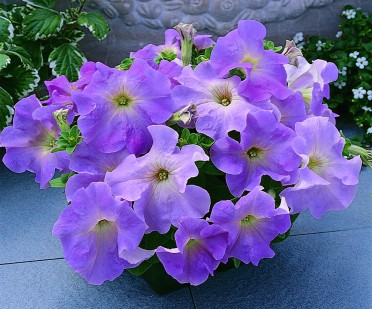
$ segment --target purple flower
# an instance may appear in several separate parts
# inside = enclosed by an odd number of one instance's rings
[[[316,60],[309,64],[304,57],[298,57],[298,67],[291,65],[285,65],[287,76],[288,87],[292,90],[301,92],[306,105],[307,114],[312,115],[329,117],[333,124],[336,115],[329,109],[327,105],[322,104],[323,98],[329,98],[329,83],[337,80],[338,74],[338,70],[335,64],[321,60]]]
[[[201,50],[206,49],[213,46],[216,42],[213,40],[211,35],[200,35],[196,34],[194,38],[194,44],[197,50]]]
[[[107,153],[119,151],[126,146],[131,153],[139,154],[147,151],[150,147],[152,142],[147,127],[152,124],[162,124],[171,117],[173,113],[179,109],[170,98],[170,83],[167,77],[151,68],[148,64],[140,59],[136,59],[130,69],[126,71],[111,69],[97,62],[97,70],[90,84],[81,92],[72,94],[80,116],[78,124],[85,142],[103,152]]]
[[[113,153],[103,153],[92,147],[84,142],[81,142],[71,156],[69,167],[71,171],[78,172],[78,174],[72,176],[67,182],[65,191],[67,200],[70,201],[74,193],[79,189],[88,187],[91,182],[98,182],[103,181],[106,174],[106,172],[111,172],[129,155],[128,151],[124,148],[123,150]]]
[[[65,259],[74,270],[90,283],[98,285],[107,280],[112,280],[121,275],[125,268],[132,268],[153,255],[154,251],[147,251],[138,247],[147,225],[134,213],[128,202],[116,200],[112,197],[110,187],[104,183],[92,183],[88,188],[77,191],[70,205],[64,209],[53,228],[53,235],[59,237],[62,243]]]
[[[141,49],[136,52],[132,52],[130,55],[131,58],[142,59],[146,61],[149,65],[156,69],[158,66],[154,60],[158,57],[162,57],[160,53],[171,54],[177,55],[174,61],[179,65],[182,66],[181,55],[181,48],[179,35],[175,29],[169,29],[164,32],[165,38],[165,44],[157,46],[152,44],[150,44]]]
[[[72,92],[77,91],[81,91],[88,85],[92,78],[96,70],[96,64],[93,62],[87,62],[83,64],[80,70],[79,79],[75,82],[70,83],[65,76],[61,76],[56,78],[51,81],[46,81],[45,84],[49,92],[50,98],[42,103],[46,104],[53,104],[60,105],[63,107],[74,108],[74,103],[72,97]]]
[[[247,102],[240,94],[241,83],[240,78],[236,76],[226,79],[219,78],[211,66],[209,62],[203,62],[193,70],[189,67],[185,67],[181,75],[176,79],[182,84],[173,88],[172,93],[173,98],[179,105],[184,104],[184,107],[190,104],[197,106],[197,115],[196,126],[197,131],[206,134],[214,139],[218,139],[226,136],[228,132],[234,130],[239,131],[243,131],[246,125],[246,117],[250,109],[258,109]]]
[[[277,181],[288,181],[289,175],[299,167],[301,160],[294,152],[290,146],[295,135],[294,131],[279,123],[277,121],[272,113],[267,111],[259,111],[257,112],[248,114],[247,121],[247,127],[241,134],[241,139],[240,143],[229,137],[218,140],[211,148],[211,160],[220,170],[226,173],[226,180],[230,191],[234,196],[239,197],[245,190],[249,191],[260,184],[262,175],[268,175],[273,179]]]
[[[358,177],[361,167],[361,160],[359,156],[349,160],[345,159],[342,155],[343,148],[345,142],[334,125],[327,120],[329,119],[322,117],[311,117],[300,123],[296,123],[296,130],[297,136],[293,141],[293,149],[298,155],[302,157],[302,166],[299,171],[299,178],[295,186],[284,190],[281,194],[286,200],[292,212],[297,213],[309,209],[311,213],[315,218],[319,218],[325,213],[331,210],[340,210],[349,206],[354,198],[358,181]]]
[[[208,159],[201,147],[194,145],[186,145],[180,150],[176,145],[178,141],[178,134],[170,128],[165,126],[149,126],[149,130],[153,139],[153,144],[149,153],[139,158],[134,155],[130,155],[112,172],[107,174],[105,180],[112,188],[114,195],[129,201],[134,201],[134,209],[142,216],[149,227],[147,232],[156,231],[160,233],[166,233],[172,224],[177,226],[179,218],[183,216],[201,218],[209,211],[210,197],[206,190],[194,185],[186,185],[189,179],[197,176],[199,172],[194,161],[207,161]]]
[[[288,127],[294,130],[296,123],[304,120],[308,117],[306,113],[305,104],[303,100],[300,92],[296,92],[284,100],[280,100],[274,97],[270,98],[274,112],[277,108],[278,112],[276,115],[278,115],[278,121],[282,123]]]
[[[273,95],[280,99],[285,99],[290,93],[286,86],[286,73],[283,64],[288,63],[288,57],[278,54],[271,50],[264,50],[263,40],[266,35],[266,29],[261,23],[251,20],[241,20],[238,24],[238,28],[232,31],[225,36],[218,39],[213,49],[210,62],[217,71],[221,72],[222,76],[226,76],[231,69],[238,68],[245,68],[247,77],[243,82],[244,86],[244,95],[248,97],[250,101],[260,101],[268,99]]]
[[[167,273],[181,283],[189,283],[192,285],[198,285],[206,281],[209,275],[213,275],[214,270],[218,267],[220,261],[223,257],[227,246],[228,236],[227,232],[219,226],[215,225],[209,225],[205,220],[190,218],[182,218],[179,223],[179,228],[175,234],[177,248],[172,249],[168,249],[160,246],[156,251],[158,257],[165,269]]]
[[[214,206],[212,212],[210,221],[220,226],[228,231],[229,237],[229,244],[225,255],[223,261],[226,262],[228,258],[233,257],[238,259],[247,264],[251,262],[257,266],[260,260],[264,258],[271,258],[275,255],[274,251],[270,248],[271,241],[277,236],[286,232],[291,226],[291,222],[288,210],[284,204],[276,209],[274,200],[269,194],[262,192],[260,187],[256,187],[249,193],[240,199],[235,205],[229,200],[217,202]]]
[[[55,121],[52,115],[52,111],[57,110],[59,106],[51,107],[43,107],[35,95],[21,100],[15,105],[15,114],[13,122],[13,126],[6,127],[2,132],[0,136],[0,145],[6,148],[6,153],[3,159],[4,164],[11,170],[17,173],[21,173],[27,170],[36,174],[35,181],[40,184],[40,188],[46,188],[55,173],[55,169],[62,171],[68,170],[69,160],[66,151],[61,152],[51,153],[59,136],[60,130]]]

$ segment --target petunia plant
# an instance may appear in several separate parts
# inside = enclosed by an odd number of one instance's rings
[[[351,115],[355,124],[361,127],[364,133],[363,142],[368,145],[372,145],[372,45],[372,13],[366,13],[347,4],[340,15],[341,22],[339,29],[334,38],[329,39],[321,38],[317,36],[304,37],[303,33],[297,33],[294,39],[302,48],[303,54],[310,60],[314,60],[320,58],[333,62],[337,65],[339,73],[339,79],[330,83],[334,95],[326,102],[335,112],[343,116]]]
[[[266,33],[265,27],[257,21],[241,20],[237,28],[215,42],[207,35],[197,35],[192,25],[181,24],[165,32],[165,43],[159,46],[149,45],[132,54],[114,69],[101,63],[86,62],[81,68],[78,81],[69,81],[64,75],[45,83],[50,97],[41,101],[34,95],[16,103],[13,125],[4,129],[0,136],[0,144],[7,149],[2,162],[11,170],[18,173],[28,171],[35,173],[41,188],[52,187],[65,187],[67,205],[54,225],[53,234],[61,240],[66,262],[90,284],[100,284],[120,276],[125,270],[135,275],[146,275],[159,269],[180,283],[201,284],[223,264],[239,266],[240,263],[258,265],[262,259],[275,257],[271,243],[285,240],[298,214],[308,209],[315,218],[319,218],[329,211],[345,209],[351,204],[355,195],[362,160],[371,160],[371,153],[346,141],[335,126],[337,116],[322,100],[330,97],[329,84],[338,78],[338,68],[332,63],[317,59],[309,64],[294,43],[288,41],[283,50],[264,40]],[[55,178],[56,169],[60,176]]]

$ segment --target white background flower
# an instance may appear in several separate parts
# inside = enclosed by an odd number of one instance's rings
[[[362,109],[368,112],[372,112],[372,108],[365,106],[363,106]]]
[[[317,49],[319,52],[322,48],[323,47],[326,45],[325,43],[319,40],[318,41],[316,44]]]
[[[347,19],[351,19],[355,18],[356,14],[355,10],[349,9],[351,10],[346,10],[342,12],[342,15],[346,16]]]
[[[352,91],[354,95],[354,99],[361,99],[365,96],[363,95],[366,94],[366,90],[362,88],[364,87],[359,87],[358,89],[352,89]]]
[[[338,81],[333,84],[338,88],[341,89],[345,86],[346,86],[346,82],[344,81],[340,82]]]
[[[368,90],[367,92],[368,100],[372,100],[372,90]]]
[[[371,127],[367,129],[367,134],[372,134],[372,127]]]
[[[363,68],[368,65],[368,60],[367,62],[366,57],[359,57],[361,58],[357,58],[356,65],[358,67],[361,69],[365,69]]]
[[[303,41],[304,37],[303,36],[303,32],[299,32],[295,34],[293,38],[293,39],[296,44],[302,41]]]
[[[342,76],[346,76],[347,74],[347,67],[343,67],[342,69],[338,71]]]
[[[342,36],[343,32],[342,31],[338,31],[335,36],[337,37],[335,38],[340,38]]]
[[[355,59],[356,59],[359,54],[359,52],[358,51],[354,51],[354,52],[349,54],[349,56]]]

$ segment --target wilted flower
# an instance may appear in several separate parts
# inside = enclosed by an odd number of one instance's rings
[[[293,42],[295,41],[290,41],[286,40],[286,44],[283,50],[282,54],[288,57],[289,61],[289,64],[293,65],[297,67],[298,67],[299,64],[297,56],[298,57],[303,57],[303,55],[300,49],[295,46],[297,45]]]

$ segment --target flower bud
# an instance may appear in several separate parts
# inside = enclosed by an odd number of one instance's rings
[[[289,63],[297,67],[299,65],[297,57],[303,57],[303,55],[300,49],[296,47],[296,45],[294,41],[292,40],[293,41],[286,40],[286,44],[284,49],[282,53],[284,55],[289,59]]]
[[[61,130],[62,131],[69,131],[70,129],[70,127],[67,120],[68,109],[60,109],[53,112],[53,116]]]
[[[181,40],[181,50],[182,56],[183,66],[185,66],[189,65],[191,61],[192,49],[195,35],[197,31],[196,30],[193,26],[192,24],[190,24],[180,23],[173,28],[179,33]]]

